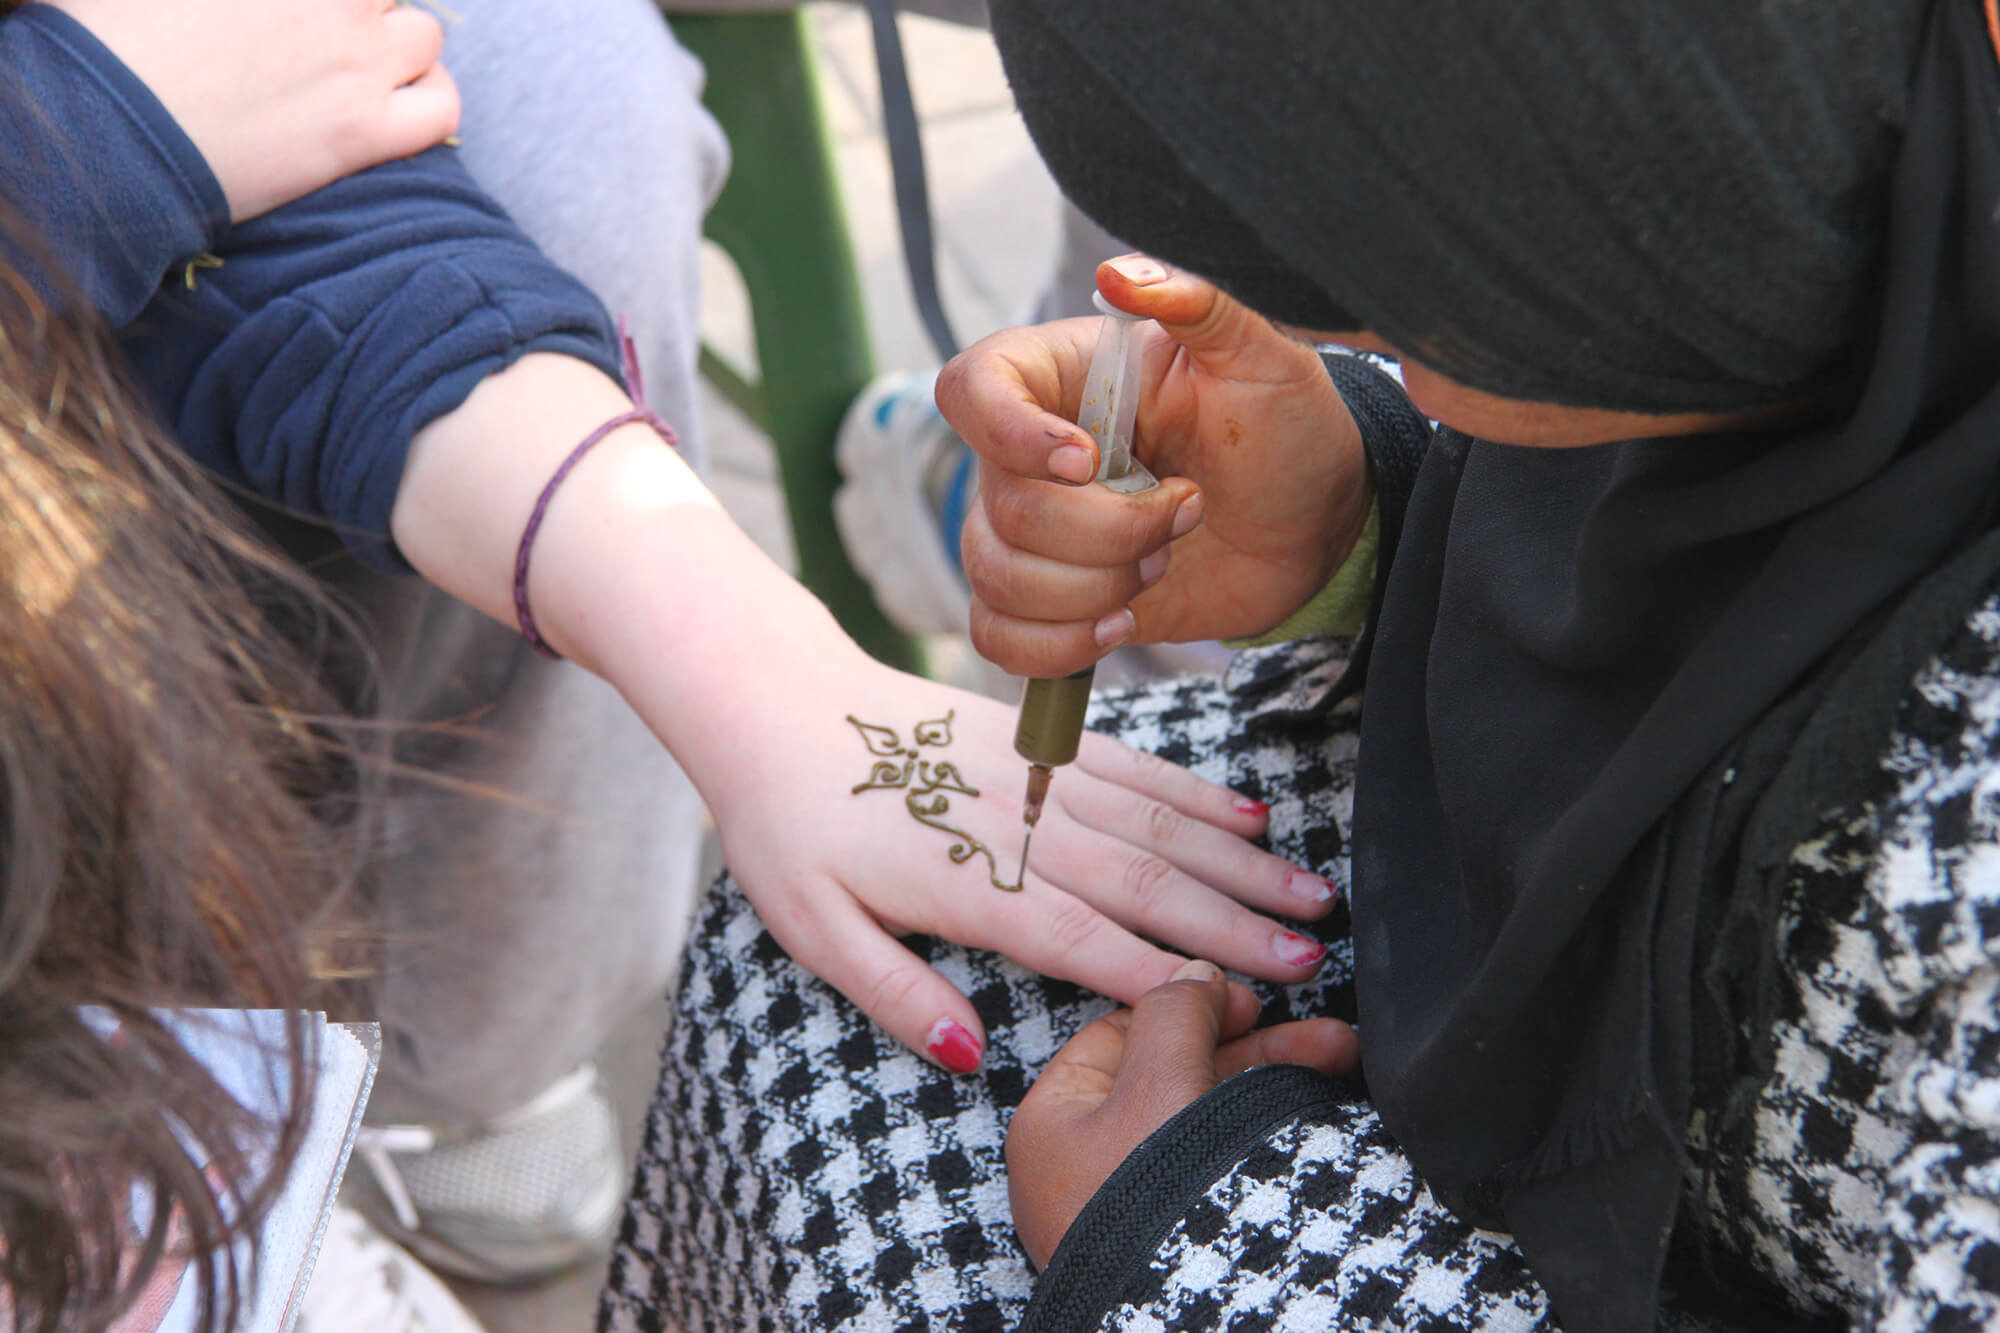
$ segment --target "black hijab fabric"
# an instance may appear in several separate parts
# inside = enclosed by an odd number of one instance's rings
[[[1781,400],[1830,367],[1866,318],[1862,274],[1879,244],[1882,176],[1904,118],[1924,0],[1682,0],[1634,5],[1594,0],[1075,0],[1005,0],[988,8],[1025,120],[1066,193],[1086,212],[1129,229],[1111,233],[1214,279],[1269,317],[1310,329],[1368,328],[1462,382],[1507,397],[1642,411],[1729,410]]]
[[[1696,1090],[1739,1093],[1761,1064],[1738,1043],[1748,989],[1716,971],[1697,996],[1697,948],[1772,975],[1771,893],[1793,844],[1822,816],[1869,795],[1878,752],[1912,676],[1999,570],[2000,358],[2000,78],[1977,0],[1900,6],[1928,18],[1906,92],[1907,132],[1858,196],[1879,200],[1879,255],[1850,255],[1864,331],[1848,341],[1849,395],[1837,421],[1807,429],[1633,442],[1560,452],[1492,445],[1442,431],[1419,472],[1374,628],[1355,815],[1355,942],[1368,1087],[1386,1122],[1439,1196],[1471,1220],[1512,1230],[1572,1330],[1650,1328],[1682,1176],[1684,1132]],[[993,0],[994,27],[1029,124],[1064,186],[1112,178],[1132,194],[1092,198],[1099,222],[1232,285],[1312,288],[1350,235],[1333,221],[1306,247],[1255,224],[1261,197],[1219,196],[1181,124],[1214,115],[1198,77],[1177,73],[1172,109],[1132,93],[1156,67],[1100,38],[1081,5]],[[1171,172],[1178,215],[1147,226],[1152,196],[1134,162]],[[1347,6],[1248,5],[1273,26],[1303,10],[1344,15]],[[1130,153],[1116,169],[1097,161],[1098,129]],[[1725,928],[1742,918],[1759,925],[1747,942]],[[1184,6],[1146,6],[1162,24]],[[1545,19],[1565,5],[1523,6]]]

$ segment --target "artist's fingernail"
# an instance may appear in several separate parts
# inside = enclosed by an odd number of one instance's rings
[[[1164,281],[1170,276],[1168,270],[1155,260],[1140,254],[1129,254],[1106,261],[1109,265],[1134,286],[1150,286]]]
[[[982,1045],[974,1035],[959,1023],[949,1019],[941,1019],[931,1028],[926,1041],[927,1051],[936,1062],[950,1072],[957,1074],[970,1074],[978,1069],[982,1055]]]
[[[1095,471],[1095,461],[1090,450],[1075,444],[1065,444],[1054,449],[1048,456],[1047,467],[1051,476],[1059,480],[1079,485],[1091,482]]]
[[[1140,591],[1149,588],[1165,574],[1170,560],[1170,551],[1166,548],[1161,548],[1142,560],[1138,569],[1140,580]]]
[[[1292,932],[1276,932],[1272,938],[1273,952],[1280,961],[1290,966],[1306,966],[1319,963],[1325,956],[1325,947],[1317,942]]]
[[[1183,501],[1175,513],[1171,533],[1172,538],[1178,538],[1187,534],[1201,521],[1203,506],[1202,495],[1196,494]]]
[[[1266,803],[1245,797],[1237,797],[1234,803],[1234,807],[1237,812],[1254,817],[1262,817],[1268,815],[1270,807]]]
[[[1325,903],[1334,896],[1335,890],[1328,881],[1302,870],[1294,870],[1289,878],[1287,888],[1292,895],[1310,904],[1316,905]]]
[[[1114,647],[1130,638],[1136,631],[1136,618],[1128,608],[1108,614],[1096,622],[1093,629],[1093,638],[1098,646],[1106,648]]]
[[[1175,972],[1169,980],[1175,981],[1190,980],[1206,982],[1212,982],[1222,977],[1221,971],[1214,964],[1198,959],[1185,961]]]

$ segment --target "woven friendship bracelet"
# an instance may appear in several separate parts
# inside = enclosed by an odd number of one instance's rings
[[[513,585],[513,596],[520,633],[539,654],[558,661],[562,657],[540,634],[533,615],[529,595],[529,569],[533,542],[556,491],[579,460],[606,437],[626,425],[643,424],[651,427],[670,447],[678,444],[677,434],[667,422],[645,404],[643,387],[634,344],[622,316],[619,322],[619,337],[625,378],[636,406],[610,419],[587,435],[565,458],[542,489],[523,528],[516,555]]]

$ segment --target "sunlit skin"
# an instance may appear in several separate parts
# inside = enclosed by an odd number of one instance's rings
[[[1800,403],[1727,413],[1660,414],[1568,406],[1506,398],[1466,386],[1410,357],[1368,332],[1314,331],[1279,325],[1281,331],[1314,345],[1333,344],[1396,358],[1401,364],[1405,388],[1412,402],[1428,417],[1474,438],[1500,444],[1552,449],[1575,448],[1627,440],[1672,437],[1769,426],[1798,416]]]

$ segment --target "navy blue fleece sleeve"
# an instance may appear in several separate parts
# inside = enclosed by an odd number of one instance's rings
[[[357,174],[229,232],[214,250],[223,266],[201,272],[192,289],[169,283],[123,337],[141,379],[191,454],[212,470],[297,513],[329,520],[352,551],[380,569],[408,570],[388,538],[389,519],[411,440],[423,427],[458,407],[480,381],[531,351],[563,352],[620,376],[615,332],[604,308],[585,287],[549,261],[477,186],[448,147]]]
[[[83,27],[47,5],[30,4],[0,23],[0,177],[8,204],[33,230],[46,251],[114,327],[129,321],[153,296],[166,274],[211,248],[230,220],[226,196],[197,149],[143,83]],[[15,255],[33,271],[35,260]]]

